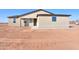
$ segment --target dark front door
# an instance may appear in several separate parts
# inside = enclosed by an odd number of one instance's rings
[[[29,26],[29,24],[25,19],[24,22],[24,26],[26,26],[24,27]]]
[[[37,19],[34,19],[34,26],[37,26]]]

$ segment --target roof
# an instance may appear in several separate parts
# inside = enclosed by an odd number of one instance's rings
[[[42,11],[46,12],[50,14],[54,14],[52,13],[42,9],[39,9],[28,13],[23,14],[19,15],[11,16],[7,17],[10,18],[16,17],[17,18],[21,16],[27,15],[33,13],[40,11]]]
[[[33,13],[40,11],[43,11],[48,13],[50,14],[39,14],[36,16],[53,16],[51,15],[58,16],[69,16],[71,15],[59,14],[55,14],[42,9],[40,9],[27,13],[19,15],[11,16],[7,17],[9,18],[14,18],[15,17],[16,18],[26,15]]]

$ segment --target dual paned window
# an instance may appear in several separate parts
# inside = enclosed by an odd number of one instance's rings
[[[56,22],[56,16],[52,16],[52,22]]]
[[[14,18],[13,21],[13,23],[16,23],[16,18]]]

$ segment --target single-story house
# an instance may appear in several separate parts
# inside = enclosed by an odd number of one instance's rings
[[[60,28],[68,28],[69,26],[69,16],[71,15],[61,14],[55,14],[48,11],[41,9],[40,9],[27,13],[20,15],[10,16],[8,17],[9,21],[8,25],[11,26],[25,27],[31,27],[33,29],[47,29]]]

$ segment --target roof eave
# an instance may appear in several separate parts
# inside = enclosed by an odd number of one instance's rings
[[[7,18],[18,18],[20,16],[10,16]]]
[[[55,16],[70,16],[72,15],[62,14],[55,14]]]
[[[72,15],[70,15],[60,14],[38,14],[37,17],[40,16],[64,16],[68,17]]]

